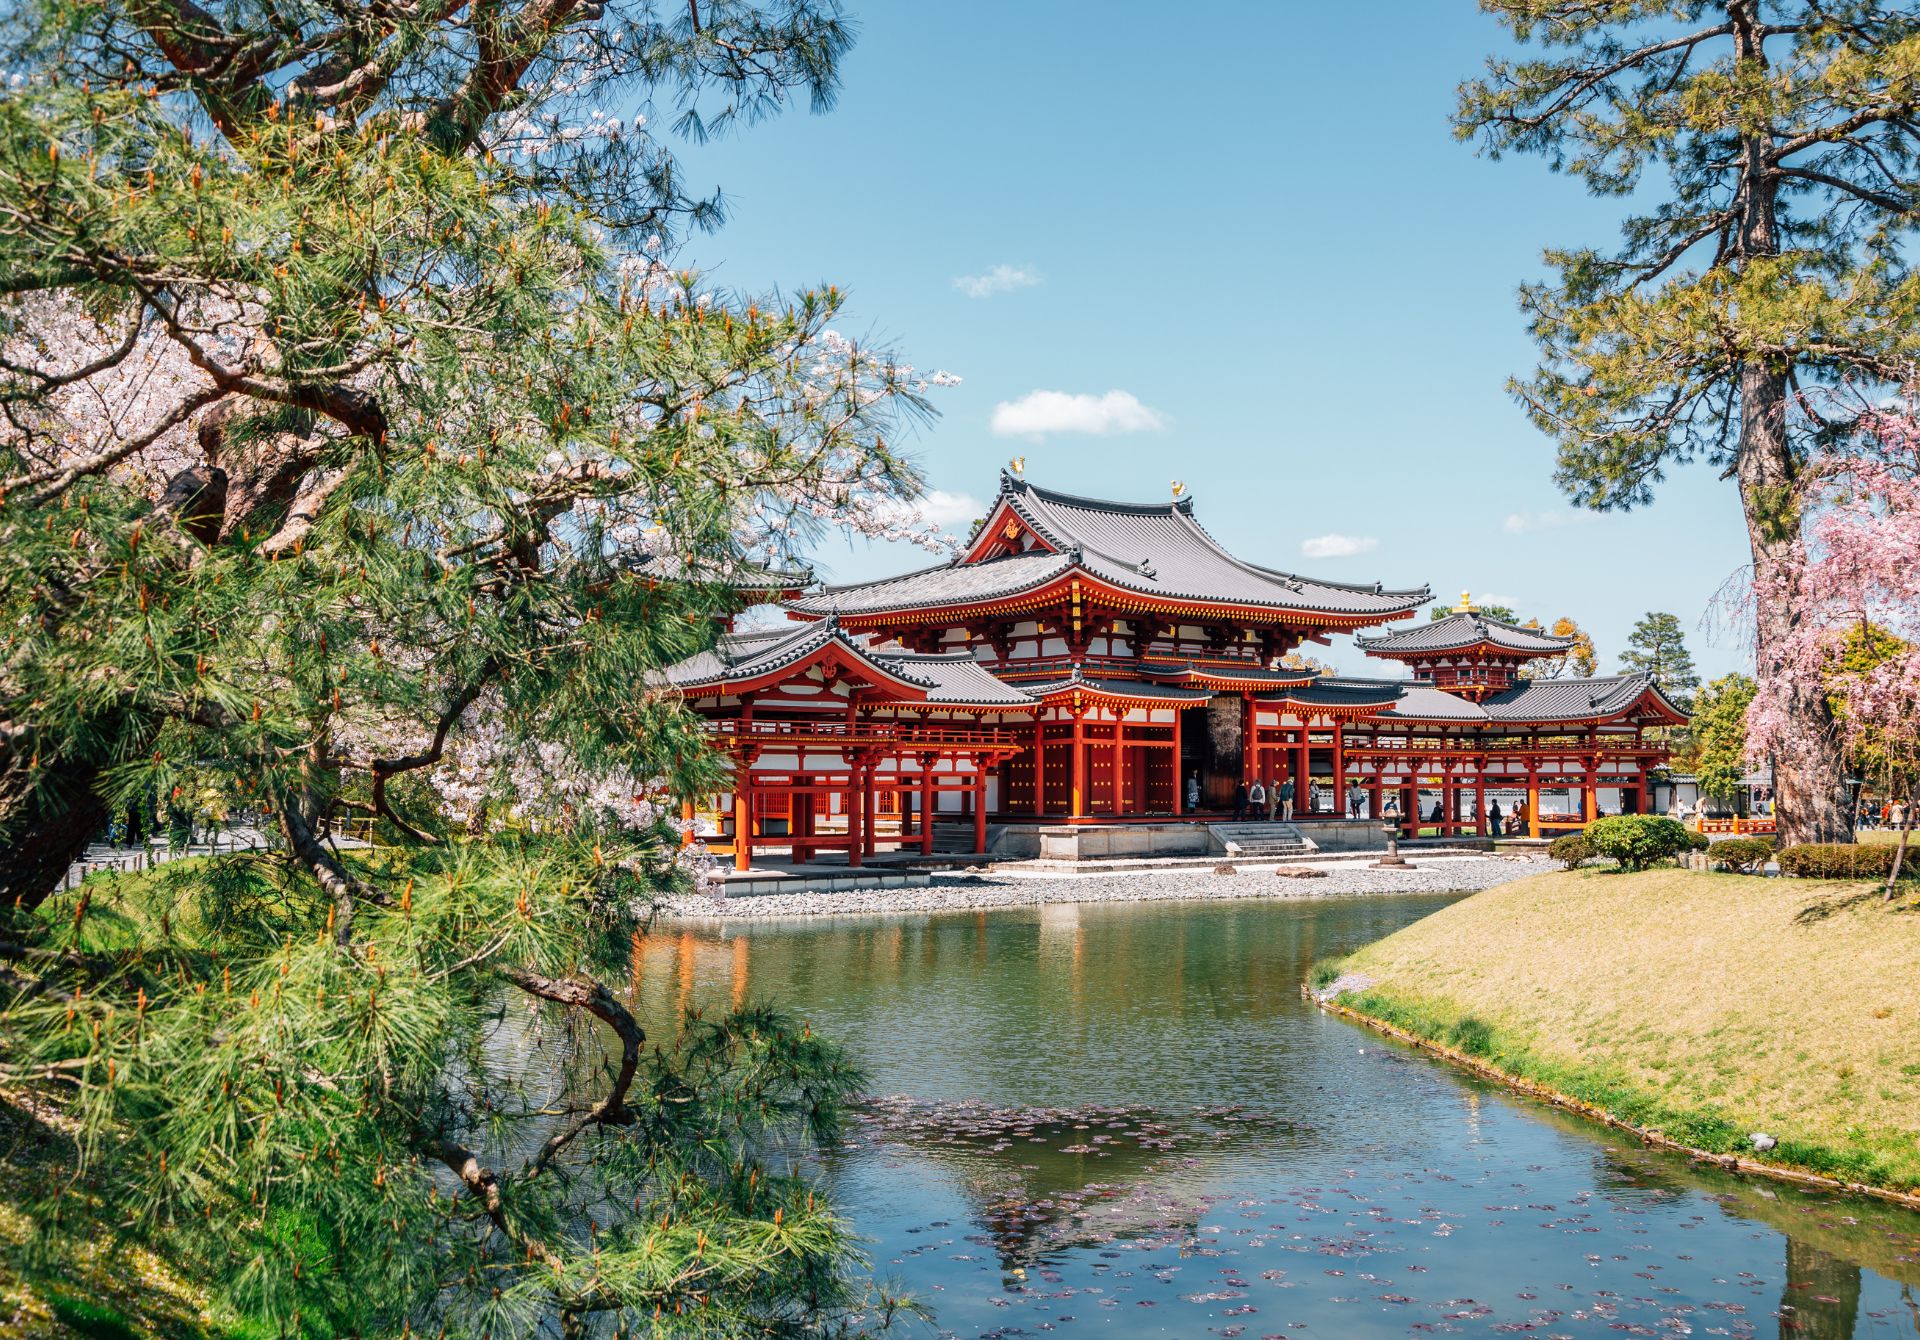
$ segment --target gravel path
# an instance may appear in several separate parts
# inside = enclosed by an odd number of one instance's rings
[[[1065,875],[1045,878],[980,875],[939,875],[926,887],[748,896],[720,900],[694,894],[669,901],[666,915],[689,920],[754,920],[898,912],[911,913],[1036,905],[1046,903],[1297,898],[1372,894],[1470,892],[1555,868],[1556,863],[1543,857],[1437,856],[1419,858],[1410,870],[1379,870],[1357,861],[1315,863],[1312,868],[1326,871],[1325,878],[1282,878],[1270,867],[1243,868],[1228,876],[1206,868],[1119,874]]]

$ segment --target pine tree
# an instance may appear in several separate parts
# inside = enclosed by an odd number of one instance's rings
[[[709,645],[736,574],[829,518],[892,534],[915,478],[888,442],[922,409],[927,378],[830,330],[841,297],[827,288],[779,302],[723,293],[664,263],[681,231],[717,221],[718,201],[688,196],[655,133],[584,110],[604,96],[676,103],[696,136],[833,93],[849,33],[830,2],[326,7],[32,0],[8,11],[0,65],[25,77],[0,93],[0,958],[0,1099],[60,1115],[59,1176],[3,1188],[57,1246],[102,1224],[150,1243],[277,1333],[575,1334],[595,1324],[661,1336],[832,1332],[863,1299],[845,1226],[775,1150],[830,1138],[858,1078],[831,1046],[771,1009],[689,1021],[650,1039],[613,988],[659,891],[683,885],[675,802],[716,782],[701,723],[659,688],[659,667]],[[254,812],[280,848],[56,890],[69,857],[112,809],[147,796]],[[383,845],[359,855],[324,841],[329,822],[349,813],[374,822]],[[538,1036],[555,1073],[521,1076],[502,1040]]]
[[[1679,620],[1670,613],[1650,612],[1637,622],[1628,639],[1628,649],[1621,654],[1620,663],[1622,672],[1648,674],[1665,695],[1685,710],[1700,681],[1690,653],[1687,649]]]
[[[1536,374],[1512,388],[1539,427],[1559,444],[1557,481],[1576,503],[1601,510],[1645,504],[1670,466],[1700,460],[1738,481],[1757,584],[1756,645],[1760,676],[1791,691],[1791,735],[1775,753],[1784,841],[1830,841],[1844,838],[1843,764],[1821,685],[1788,677],[1783,656],[1798,610],[1792,553],[1802,506],[1800,466],[1809,444],[1827,429],[1815,390],[1824,383],[1897,381],[1920,349],[1919,291],[1906,261],[1920,187],[1920,19],[1908,5],[1800,0],[1596,6],[1581,0],[1484,0],[1484,7],[1539,56],[1491,59],[1487,75],[1463,85],[1456,124],[1462,138],[1478,137],[1490,153],[1535,152],[1606,197],[1642,191],[1649,169],[1665,175],[1666,200],[1626,221],[1616,251],[1550,250],[1554,280],[1522,289],[1522,303],[1544,357]]]

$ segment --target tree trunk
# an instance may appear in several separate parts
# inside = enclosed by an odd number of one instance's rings
[[[1742,438],[1738,474],[1753,564],[1756,673],[1761,680],[1784,684],[1790,723],[1786,737],[1775,751],[1773,785],[1781,844],[1848,841],[1851,835],[1844,804],[1844,756],[1824,686],[1788,667],[1781,648],[1798,621],[1796,545],[1800,510],[1794,464],[1784,429],[1788,392],[1785,374],[1751,363],[1741,373]]]
[[[59,888],[71,865],[83,855],[88,843],[105,828],[112,817],[97,791],[98,768],[83,764],[56,765],[45,770],[49,775],[30,780],[26,762],[0,754],[0,906],[32,910]]]
[[[1796,553],[1801,515],[1797,464],[1787,431],[1789,355],[1773,349],[1745,350],[1738,374],[1741,422],[1737,474],[1753,562],[1756,670],[1759,680],[1785,683],[1790,727],[1774,758],[1773,785],[1781,844],[1845,841],[1852,836],[1844,808],[1844,758],[1823,686],[1789,670],[1782,646],[1799,619]],[[1742,136],[1737,263],[1742,272],[1754,261],[1779,255],[1777,195],[1781,178],[1771,156],[1772,142],[1764,132]],[[1761,68],[1767,64],[1756,5],[1750,0],[1729,0],[1726,9],[1734,32],[1737,60]]]
[[[1897,882],[1900,877],[1908,852],[1911,834],[1916,815],[1916,809],[1920,809],[1920,783],[1916,783],[1903,809],[1899,835],[1886,889],[1886,898],[1890,901],[1895,898]]]

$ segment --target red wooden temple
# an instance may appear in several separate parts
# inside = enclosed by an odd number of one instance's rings
[[[717,799],[719,841],[745,870],[755,849],[779,848],[803,863],[823,851],[844,851],[851,865],[885,847],[933,851],[935,822],[969,822],[973,851],[986,851],[989,822],[1090,824],[1218,820],[1250,782],[1294,780],[1298,821],[1379,820],[1391,799],[1409,825],[1441,835],[1485,834],[1496,802],[1533,837],[1648,806],[1650,774],[1667,756],[1654,729],[1687,719],[1648,677],[1528,678],[1533,662],[1564,659],[1573,643],[1460,606],[1443,619],[1354,641],[1366,655],[1404,664],[1410,678],[1328,677],[1284,665],[1288,652],[1410,617],[1431,599],[1428,590],[1324,582],[1232,556],[1195,521],[1191,499],[1136,505],[1049,492],[1004,473],[997,498],[968,548],[949,563],[881,581],[784,593],[789,623],[761,633],[727,633],[713,650],[670,668],[668,678],[709,721],[714,742],[731,756],[737,787]]]

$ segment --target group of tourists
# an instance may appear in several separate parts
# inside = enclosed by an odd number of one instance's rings
[[[1895,830],[1906,827],[1907,822],[1907,803],[1900,800],[1886,800],[1876,805],[1870,800],[1861,805],[1857,818],[1856,828]]]
[[[1264,818],[1268,823],[1277,819],[1290,822],[1294,818],[1296,787],[1292,777],[1280,781],[1255,779],[1249,784],[1243,780],[1235,787],[1233,816],[1235,822]],[[1198,793],[1198,774],[1189,781],[1189,798],[1197,807]]]

